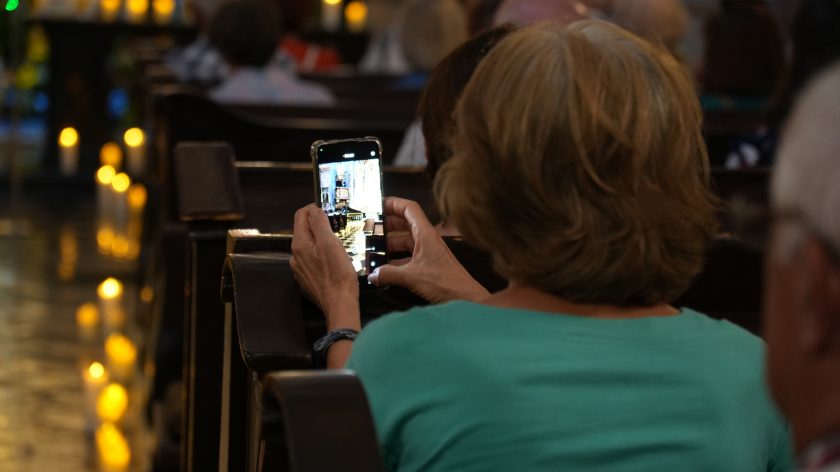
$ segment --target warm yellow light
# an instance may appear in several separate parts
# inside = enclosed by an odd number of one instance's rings
[[[95,326],[99,320],[99,315],[97,305],[93,303],[84,303],[77,308],[76,315],[76,320],[78,325],[85,327]]]
[[[140,299],[145,303],[151,303],[153,299],[154,295],[154,291],[152,287],[150,286],[144,286],[140,293]]]
[[[108,142],[101,148],[100,155],[100,161],[103,166],[111,166],[115,168],[120,167],[123,157],[122,150],[118,144],[114,142]]]
[[[111,184],[113,190],[119,193],[122,193],[127,191],[131,184],[131,179],[127,174],[123,173],[118,173],[113,177]]]
[[[142,145],[145,139],[143,131],[139,128],[135,127],[129,129],[125,131],[124,136],[124,141],[127,146],[132,147],[138,147]],[[133,2],[142,2],[146,5],[147,0],[129,0],[129,6]]]
[[[128,195],[127,195],[129,206],[134,209],[141,209],[145,206],[148,197],[146,189],[143,185],[138,183],[131,185],[128,191]]]
[[[122,295],[123,289],[122,283],[118,280],[112,277],[109,277],[102,282],[98,287],[97,292],[100,298],[105,299],[112,299],[117,298]]]
[[[168,17],[174,12],[175,6],[175,0],[153,0],[153,8],[156,18],[163,19]]]
[[[117,422],[121,420],[127,409],[129,400],[127,390],[122,385],[115,383],[111,383],[102,390],[98,395],[96,408],[98,417],[105,421]],[[100,366],[104,375],[104,367]]]
[[[105,253],[105,254],[109,253],[113,240],[115,236],[112,228],[108,226],[104,226],[98,229],[96,237],[99,251]]]
[[[368,12],[368,8],[365,3],[357,0],[354,0],[347,4],[345,11],[345,16],[348,24],[354,24],[362,23],[366,20]]]
[[[340,4],[342,0],[323,0],[325,4],[332,5],[336,5]]]
[[[127,0],[126,6],[128,11],[135,17],[144,15],[148,10],[149,5],[148,0]]]
[[[99,455],[101,466],[107,470],[123,470],[128,468],[131,460],[131,454],[129,445],[127,440],[120,430],[113,423],[105,422],[97,429],[96,436],[96,444]]]
[[[124,366],[132,364],[136,360],[137,352],[136,348],[132,342],[126,337],[123,335],[115,333],[107,337],[105,344],[105,351],[108,359],[116,364]]]
[[[114,256],[118,258],[124,258],[128,255],[130,248],[129,240],[125,236],[118,235],[114,237],[111,247],[111,250]]]
[[[114,167],[110,165],[104,165],[97,170],[96,177],[97,182],[103,185],[110,185],[112,181],[116,174],[116,171]]]
[[[78,134],[76,130],[72,127],[68,127],[61,130],[59,137],[59,144],[63,147],[70,147],[75,146],[78,142]]]
[[[99,362],[94,362],[89,366],[88,371],[89,377],[96,380],[105,378],[106,372],[104,366]]]

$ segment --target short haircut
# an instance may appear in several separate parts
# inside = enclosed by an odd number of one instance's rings
[[[574,302],[642,306],[675,301],[702,269],[706,249],[716,232],[716,202],[710,191],[708,161],[701,131],[701,110],[691,80],[669,52],[604,21],[584,20],[563,28],[552,22],[512,32],[482,61],[462,95],[456,114],[458,131],[453,143],[454,155],[441,169],[436,180],[436,195],[444,218],[458,228],[469,242],[494,254],[495,268],[505,277]]]
[[[823,73],[803,92],[784,131],[774,172],[771,195],[774,209],[781,212],[799,213],[817,234],[813,235],[823,238],[832,248],[840,248],[840,215],[837,210],[840,199],[840,137],[837,132],[837,124],[840,118],[840,64],[838,64]]]
[[[451,138],[455,128],[454,112],[458,99],[480,62],[493,47],[513,30],[513,25],[504,25],[483,32],[454,50],[441,61],[432,71],[421,96],[418,106],[418,116],[420,120],[425,144],[427,161],[426,172],[430,179],[433,180],[440,166],[452,156]]]
[[[239,66],[262,67],[267,65],[277,50],[282,35],[280,13],[276,5],[268,0],[227,0],[219,6],[213,14],[208,33],[210,41],[219,51],[226,61]]]

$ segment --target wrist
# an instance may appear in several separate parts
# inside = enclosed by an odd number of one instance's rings
[[[336,304],[332,304],[329,308],[325,308],[324,313],[326,321],[326,327],[328,331],[345,328],[357,330],[361,330],[360,312],[357,298],[351,301],[345,300]]]

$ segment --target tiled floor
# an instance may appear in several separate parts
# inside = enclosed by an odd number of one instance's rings
[[[95,301],[97,284],[107,276],[120,277],[130,289],[134,281],[135,263],[113,260],[97,253],[95,234],[95,202],[92,188],[69,187],[50,191],[28,189],[15,212],[27,222],[29,235],[0,235],[0,472],[52,471],[96,471],[91,430],[86,424],[81,369],[93,359],[101,357],[101,343],[83,345],[78,339],[74,312],[81,303]],[[8,232],[11,212],[8,188],[0,188],[0,233]]]

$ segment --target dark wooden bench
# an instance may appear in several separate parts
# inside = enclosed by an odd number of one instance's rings
[[[206,411],[219,411],[222,395],[218,387],[221,380],[224,306],[219,299],[219,277],[227,249],[225,239],[230,228],[258,228],[264,232],[289,231],[292,227],[294,212],[314,200],[312,168],[310,164],[261,162],[234,162],[229,147],[222,145],[197,144],[180,146],[176,162],[176,181],[178,185],[178,211],[184,227],[181,284],[187,283],[186,297],[180,297],[184,309],[171,308],[170,314],[185,313],[184,330],[184,421],[181,434],[189,470],[205,470],[216,466],[219,437],[219,422]],[[385,169],[383,182],[387,193],[429,203],[429,190],[424,176],[419,169]],[[173,270],[177,270],[178,261],[170,260]],[[216,191],[208,194],[208,188]]]

